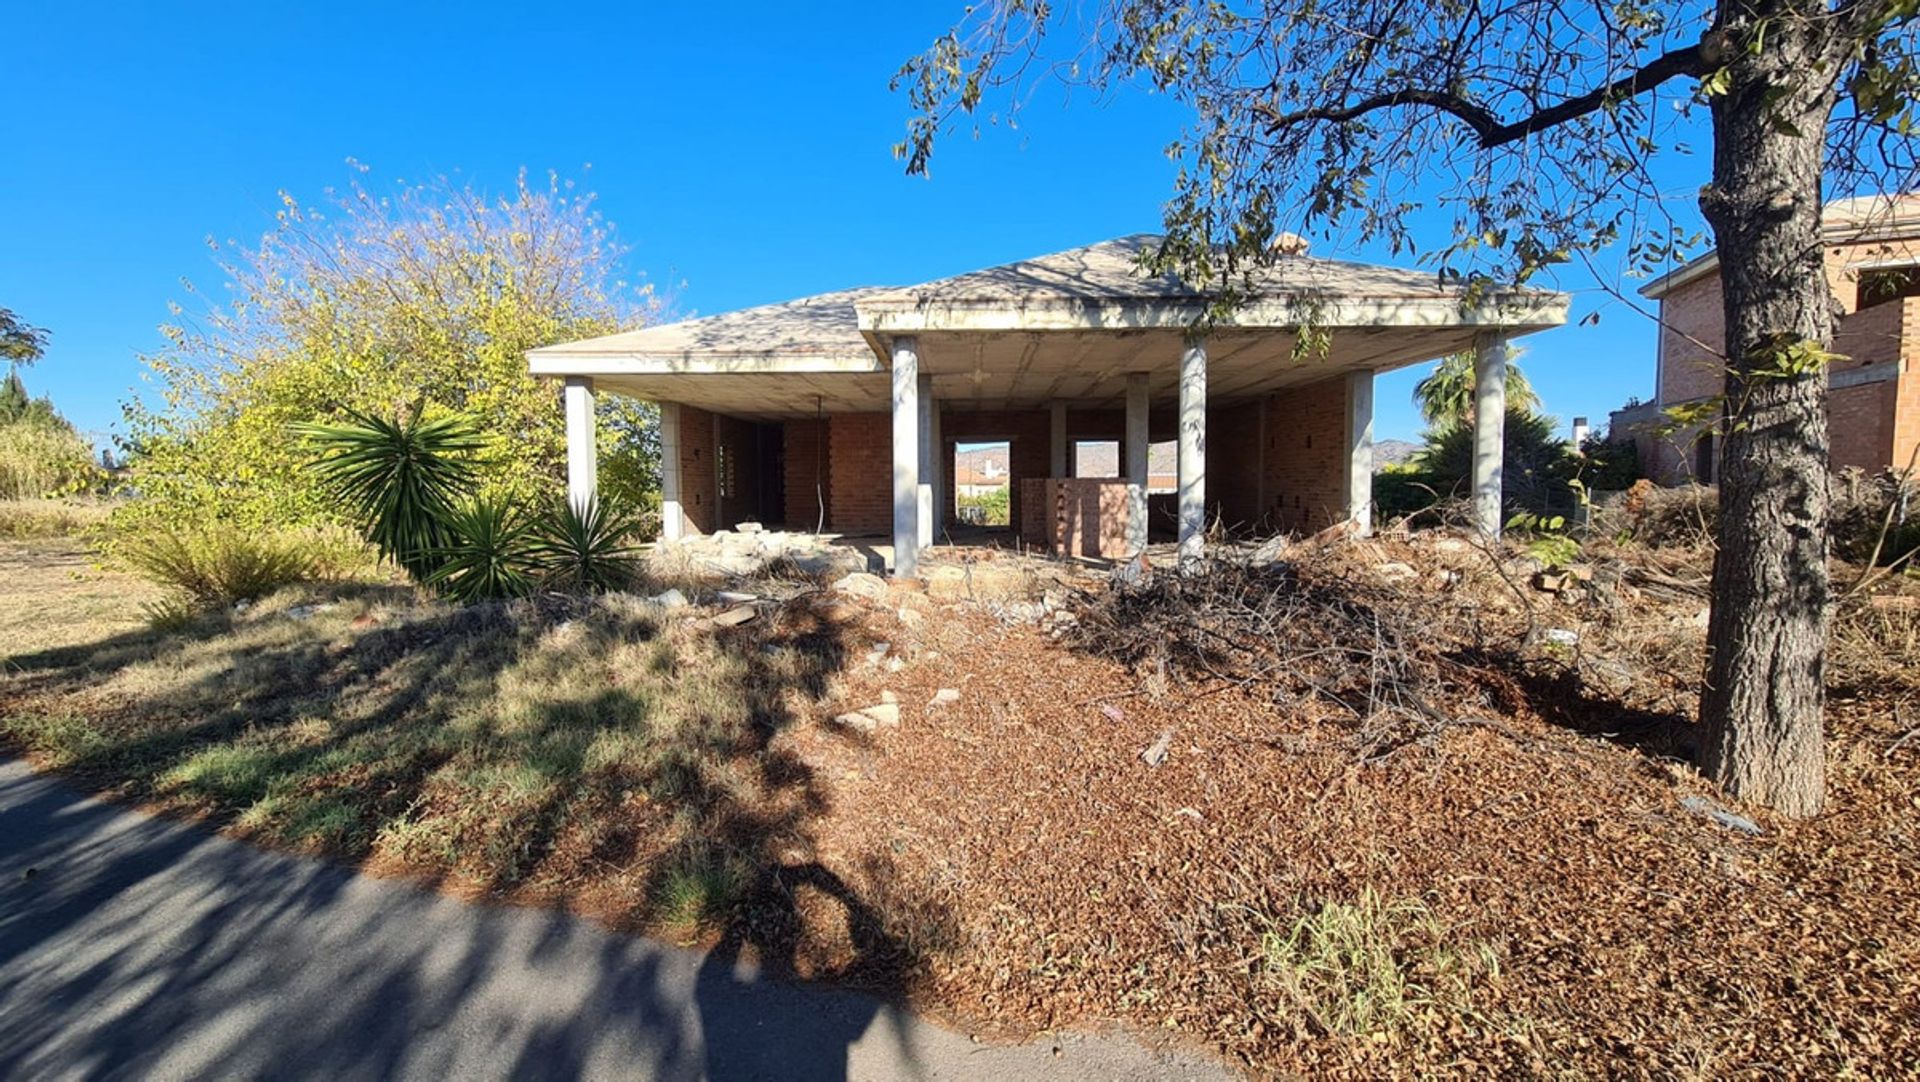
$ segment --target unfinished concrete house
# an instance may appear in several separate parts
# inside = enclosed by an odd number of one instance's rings
[[[1876,471],[1907,468],[1920,450],[1920,298],[1920,195],[1858,197],[1829,204],[1823,214],[1824,263],[1829,284],[1845,315],[1837,322],[1833,351],[1844,358],[1829,367],[1828,409],[1832,467]],[[1654,398],[1612,413],[1610,433],[1634,440],[1644,472],[1664,484],[1716,483],[1719,473],[1721,422],[1713,419],[1678,425],[1668,412],[1676,407],[1717,403],[1725,381],[1723,300],[1717,254],[1710,252],[1645,285],[1639,292],[1659,303],[1660,326]]]
[[[1484,446],[1475,479],[1481,524],[1497,532],[1504,377],[1508,339],[1565,322],[1565,295],[1517,290],[1465,302],[1461,290],[1421,272],[1295,255],[1276,255],[1230,318],[1196,335],[1209,298],[1171,277],[1145,275],[1138,258],[1157,239],[1143,234],[904,288],[853,289],[530,351],[532,372],[565,381],[571,496],[593,493],[595,395],[628,394],[659,403],[662,417],[664,541],[747,524],[881,539],[896,575],[914,575],[919,552],[954,536],[956,447],[1006,442],[1012,529],[1025,544],[1065,555],[1123,558],[1141,552],[1161,532],[1178,541],[1182,556],[1198,555],[1210,526],[1234,532],[1316,531],[1342,522],[1369,530],[1374,375],[1464,349],[1478,349],[1478,431]],[[1072,448],[1089,440],[1118,443],[1117,476],[1074,476]],[[1149,448],[1166,440],[1177,444],[1175,493],[1149,500]]]

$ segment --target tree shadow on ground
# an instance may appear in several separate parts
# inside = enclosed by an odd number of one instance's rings
[[[423,881],[498,898],[587,905],[618,924],[717,934],[720,946],[689,975],[699,1031],[676,1036],[667,1074],[698,1061],[710,1077],[739,1077],[794,1063],[753,1044],[766,1023],[745,1007],[765,984],[804,975],[856,982],[868,991],[787,1032],[812,1078],[844,1077],[847,1045],[907,992],[923,945],[940,937],[945,914],[899,896],[885,868],[861,869],[883,896],[866,898],[818,860],[813,826],[829,804],[810,767],[773,743],[864,644],[799,601],[765,608],[752,625],[726,630],[628,598],[538,601],[464,608],[401,603],[391,591],[344,588],[273,600],[242,616],[211,619],[167,636],[145,631],[12,659],[0,687],[5,734],[92,786],[205,818],[275,845],[407,869]],[[144,1017],[165,1020],[174,972],[105,956],[61,983],[50,1001],[74,1004],[130,988]],[[375,1033],[404,1033],[408,1020],[450,1009],[465,989],[458,973],[449,985],[402,976],[362,992],[383,1005],[380,1016],[342,1020]],[[262,876],[233,878],[226,915],[208,914],[190,983],[222,984],[244,948],[214,931],[265,887]],[[325,919],[328,893],[347,889],[329,871],[320,897],[273,891],[272,911],[246,917],[296,939],[303,919]],[[545,1028],[516,1051],[531,1072],[599,1046],[570,1024]],[[594,993],[645,1002],[645,975],[608,972]],[[147,856],[109,896],[166,874],[180,852]],[[14,955],[59,936],[61,922],[48,918],[14,932]],[[139,1061],[135,1046],[106,1036],[108,1057]],[[487,944],[467,964],[484,970]],[[630,899],[610,913],[608,897]]]
[[[1655,760],[1692,760],[1697,747],[1698,728],[1693,719],[1676,712],[1650,710],[1630,704],[1589,684],[1575,665],[1543,664],[1512,651],[1477,649],[1458,652],[1454,658],[1464,665],[1495,673],[1512,683],[1515,702],[1502,705],[1527,709],[1552,726],[1621,746]]]

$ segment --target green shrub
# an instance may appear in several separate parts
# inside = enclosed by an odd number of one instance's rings
[[[1644,476],[1639,458],[1637,445],[1630,439],[1617,439],[1591,436],[1582,444],[1581,451],[1580,475],[1588,490],[1595,492],[1612,492],[1625,491]]]
[[[474,419],[488,443],[477,459],[479,493],[533,507],[555,490],[565,475],[566,445],[560,383],[531,374],[524,354],[534,347],[629,329],[652,317],[657,307],[649,289],[621,273],[623,247],[588,196],[561,179],[534,185],[524,179],[508,190],[490,194],[447,179],[396,187],[355,182],[316,209],[285,196],[269,233],[245,248],[221,247],[219,288],[194,290],[161,350],[145,357],[150,390],[126,403],[127,484],[136,496],[115,511],[114,526],[168,528],[220,520],[261,527],[341,524],[340,507],[305,465],[310,449],[286,436],[290,423],[344,419],[349,411],[390,416],[397,403],[426,403],[429,415],[457,413]],[[601,467],[616,484],[657,487],[657,409],[624,395],[601,395],[596,429]]]
[[[638,549],[632,542],[641,526],[637,516],[621,511],[616,503],[593,500],[582,505],[566,500],[536,524],[532,548],[533,561],[546,585],[565,592],[602,593],[625,589],[639,578]]]
[[[1506,512],[1570,513],[1579,500],[1568,483],[1576,476],[1578,462],[1565,443],[1556,437],[1553,419],[1518,409],[1509,409],[1505,423],[1503,491]],[[1463,425],[1452,425],[1431,434],[1416,463],[1433,488],[1444,496],[1465,496],[1471,493],[1475,430]]]
[[[1403,518],[1433,505],[1439,498],[1431,477],[1413,463],[1388,465],[1374,475],[1372,486],[1372,498],[1376,517],[1383,522]]]
[[[322,569],[309,547],[310,538],[302,534],[218,527],[188,531],[163,531],[128,539],[118,546],[119,555],[141,576],[172,591],[177,598],[199,609],[221,608],[263,597],[289,585],[318,578]]]
[[[454,600],[469,603],[525,596],[532,591],[536,569],[530,529],[503,501],[477,500],[447,515],[441,523],[453,540],[435,554],[435,567],[425,583]]]

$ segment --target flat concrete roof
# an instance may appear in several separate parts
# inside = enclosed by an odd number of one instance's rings
[[[1172,276],[1144,274],[1138,259],[1159,238],[1140,234],[912,286],[852,289],[529,351],[535,375],[592,377],[602,389],[759,419],[888,409],[891,340],[911,334],[944,409],[1007,409],[1064,401],[1092,409],[1120,405],[1127,372],[1147,372],[1153,399],[1172,401],[1183,340],[1212,298]],[[1481,332],[1524,334],[1565,323],[1568,296],[1541,290],[1507,290],[1466,305],[1464,288],[1417,271],[1299,255],[1281,255],[1253,275],[1229,317],[1209,330],[1210,401],[1224,404],[1348,371],[1392,369],[1469,348]],[[1325,339],[1325,349],[1296,352],[1297,331],[1306,325]]]

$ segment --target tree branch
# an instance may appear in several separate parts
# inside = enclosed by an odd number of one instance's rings
[[[1351,105],[1315,107],[1282,114],[1268,106],[1261,106],[1269,133],[1300,124],[1321,121],[1345,123],[1379,110],[1407,106],[1433,107],[1456,118],[1472,128],[1482,149],[1492,149],[1591,113],[1614,101],[1628,99],[1677,77],[1704,75],[1708,65],[1699,44],[1666,53],[1633,72],[1586,93],[1551,105],[1513,122],[1503,122],[1487,108],[1460,94],[1420,88],[1406,88],[1370,97]]]

